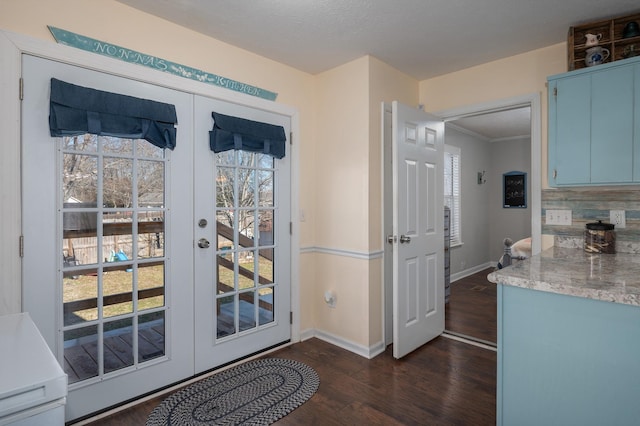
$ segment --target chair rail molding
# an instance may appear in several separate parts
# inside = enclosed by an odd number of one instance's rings
[[[384,254],[384,250],[380,250],[368,252],[364,252],[351,250],[316,246],[309,246],[300,248],[300,253],[318,253],[327,254],[344,257],[348,257],[363,260],[371,260],[375,259],[382,258]]]

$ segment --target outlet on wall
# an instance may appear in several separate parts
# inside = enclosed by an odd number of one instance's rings
[[[626,224],[626,215],[624,210],[611,210],[610,213],[610,223],[615,225],[615,228],[625,228]]]

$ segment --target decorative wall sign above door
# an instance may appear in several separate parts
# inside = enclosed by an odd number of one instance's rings
[[[214,74],[176,63],[157,57],[135,51],[109,43],[87,37],[48,25],[49,29],[57,43],[65,45],[131,63],[140,65],[185,78],[217,86],[265,99],[275,101],[277,97],[277,93]]]

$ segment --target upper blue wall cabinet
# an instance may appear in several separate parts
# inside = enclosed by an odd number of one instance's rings
[[[548,77],[549,122],[548,131],[548,169],[550,186],[578,186],[627,184],[640,183],[640,58],[638,57]]]

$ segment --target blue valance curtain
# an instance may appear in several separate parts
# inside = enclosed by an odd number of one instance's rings
[[[261,152],[272,156],[279,159],[285,157],[286,136],[284,128],[280,126],[226,115],[214,112],[211,113],[214,120],[214,125],[212,131],[210,131],[210,149],[216,153],[235,149],[256,152]]]
[[[102,91],[75,85],[51,78],[50,110],[49,123],[51,136],[55,137],[64,136],[73,136],[89,133],[98,135],[137,139],[145,139],[156,146],[173,150],[176,145],[176,129],[177,117],[174,105]]]

